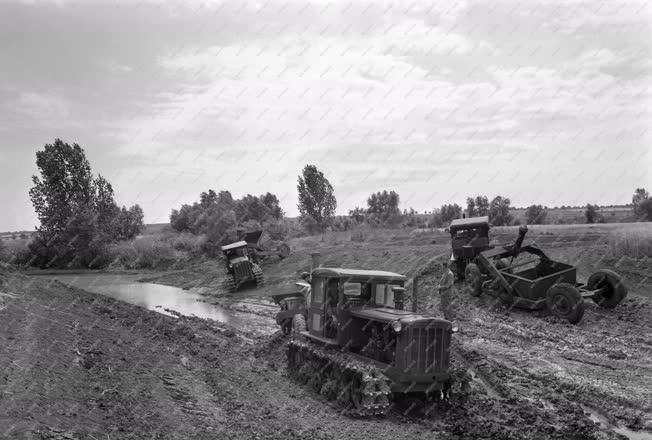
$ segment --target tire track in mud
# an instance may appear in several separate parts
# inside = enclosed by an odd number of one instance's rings
[[[623,438],[652,438],[652,386],[647,378],[652,377],[652,352],[644,341],[652,341],[652,329],[650,325],[651,308],[648,300],[635,296],[611,311],[588,306],[593,316],[586,316],[581,326],[569,326],[542,312],[510,310],[493,298],[482,297],[477,299],[463,296],[457,283],[451,318],[464,330],[457,334],[452,347],[453,353],[468,370],[472,377],[472,392],[464,412],[468,415],[468,421],[491,426],[496,420],[513,419],[503,426],[504,434],[522,437],[508,427],[516,421],[530,433],[537,432],[560,438]],[[444,270],[440,263],[431,262],[415,271],[421,275],[420,284],[433,293]],[[589,368],[567,368],[572,361]],[[420,309],[431,298],[419,298]],[[634,384],[623,391],[619,390],[621,383]],[[435,304],[435,313],[442,315],[441,304]],[[433,294],[435,303],[442,299]],[[627,371],[632,368],[636,370],[632,375]],[[603,414],[599,420],[596,414]]]
[[[651,352],[635,354],[640,348],[636,338],[625,337],[616,329],[605,335],[595,333],[594,325],[602,320],[587,320],[591,329],[559,323],[549,317],[533,315],[526,312],[505,313],[492,313],[491,308],[477,309],[486,306],[485,301],[465,301],[458,305],[458,314],[468,312],[472,319],[460,318],[460,326],[467,330],[459,334],[460,344],[456,347],[469,366],[489,387],[488,393],[497,392],[503,402],[512,402],[553,427],[558,432],[567,434],[580,432],[583,436],[594,437],[600,432],[610,436],[616,433],[617,426],[623,424],[635,430],[652,429],[648,421],[650,389],[644,378],[649,377],[651,365],[637,362],[650,356]],[[613,415],[609,419],[612,428],[600,426],[595,430],[593,417],[583,409],[598,405],[598,411]],[[633,383],[635,387],[619,393],[618,387],[623,384]],[[569,368],[569,360],[583,364],[581,368]],[[633,374],[626,372],[633,367],[637,372]],[[619,322],[618,316],[611,316],[612,320]],[[564,431],[566,426],[573,429]]]

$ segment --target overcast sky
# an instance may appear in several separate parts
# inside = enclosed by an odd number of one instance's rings
[[[340,214],[365,203],[367,195],[381,189],[395,190],[401,195],[401,207],[427,211],[449,202],[463,203],[468,194],[507,195],[517,207],[535,203],[548,205],[627,204],[638,185],[651,189],[652,11],[649,1],[395,1],[229,1],[5,1],[0,4],[0,230],[32,229],[37,223],[28,195],[37,150],[57,138],[84,146],[95,173],[101,173],[113,183],[119,204],[141,204],[148,222],[166,222],[171,208],[196,200],[200,191],[229,189],[235,196],[275,192],[288,215],[297,215],[296,178],[305,163],[317,164],[334,186]]]

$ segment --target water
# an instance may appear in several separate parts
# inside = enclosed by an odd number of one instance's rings
[[[278,330],[273,320],[248,313],[237,312],[212,304],[205,302],[205,297],[195,292],[174,287],[151,283],[141,283],[137,281],[140,277],[136,275],[112,274],[48,274],[37,277],[57,280],[65,284],[95,293],[107,296],[173,317],[177,314],[212,320],[228,324],[236,328],[257,333],[268,333]]]
[[[610,423],[607,418],[594,409],[583,405],[585,412],[594,423],[598,423],[603,426],[607,427],[611,429],[615,432],[619,434],[624,436],[630,440],[652,440],[652,433],[644,431],[635,431],[623,426],[615,426]]]

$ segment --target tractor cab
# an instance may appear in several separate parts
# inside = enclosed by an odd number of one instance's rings
[[[480,252],[491,248],[489,241],[489,230],[490,228],[488,216],[457,219],[452,221],[449,227],[449,231],[451,235],[451,245],[452,249],[451,260],[455,262],[456,275],[458,279],[463,279],[465,269],[467,264],[475,259]]]
[[[395,308],[402,308],[403,300],[403,288],[406,278],[402,275],[389,272],[319,267],[311,273],[311,302],[308,306],[307,326],[308,333],[312,336],[319,339],[330,340],[334,343],[348,333],[345,324],[353,312],[364,309]]]
[[[239,241],[222,247],[222,251],[225,257],[228,264],[232,265],[244,260],[248,259],[248,247],[246,241]]]

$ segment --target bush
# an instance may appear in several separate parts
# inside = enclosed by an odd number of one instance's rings
[[[263,225],[263,229],[267,232],[272,240],[282,241],[287,239],[290,229],[288,222],[285,218],[281,220],[270,220],[266,221]]]
[[[322,231],[322,226],[311,216],[307,214],[301,217],[301,224],[306,231],[311,235],[316,234]]]
[[[107,246],[107,259],[112,267],[118,267],[128,269],[167,269],[173,266],[184,258],[183,254],[175,251],[171,242],[163,237],[147,236],[128,242],[121,242],[113,244]]]
[[[173,249],[177,251],[186,252],[190,258],[199,258],[203,253],[206,241],[206,235],[196,235],[189,233],[182,233],[171,237],[170,238]]]
[[[541,205],[533,205],[528,206],[525,213],[526,221],[529,224],[544,224],[546,219],[547,214],[547,210]]]

